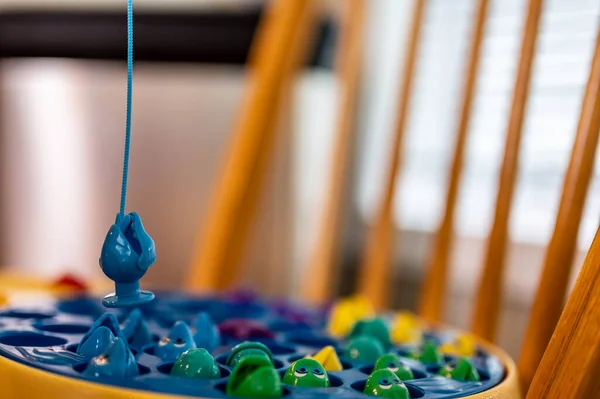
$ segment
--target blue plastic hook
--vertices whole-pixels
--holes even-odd
[[[115,223],[110,228],[103,244],[100,259],[100,265],[105,275],[115,282],[115,292],[106,296],[103,300],[103,305],[110,308],[139,306],[154,299],[154,293],[147,291],[141,291],[139,280],[156,260],[156,251],[154,242],[144,228],[140,216],[135,212],[126,215],[118,214]]]

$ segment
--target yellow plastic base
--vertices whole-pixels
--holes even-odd
[[[113,387],[62,376],[26,366],[0,356],[0,398],[5,399],[84,399],[181,399],[181,396],[157,394],[148,392]]]

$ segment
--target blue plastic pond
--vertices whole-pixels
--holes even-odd
[[[329,380],[328,387],[296,386],[283,381],[280,394],[289,398],[369,398],[364,392],[367,381],[375,366],[373,359],[348,350],[351,337],[333,338],[326,333],[327,310],[309,309],[281,301],[269,301],[252,298],[197,298],[166,293],[157,293],[156,300],[134,310],[113,309],[107,313],[101,304],[101,299],[82,296],[25,308],[5,308],[0,311],[0,355],[28,366],[69,377],[146,391],[195,397],[221,398],[228,397],[227,392],[244,392],[243,382],[236,386],[230,382],[239,350],[231,351],[234,346],[246,341],[262,344],[268,348],[268,365],[276,371],[279,384],[289,366],[297,360],[313,355],[324,347],[333,346],[340,369],[325,372]],[[488,390],[503,380],[505,371],[500,359],[479,348],[468,358],[477,379],[457,379],[440,375],[440,370],[457,364],[460,359],[454,356],[442,356],[434,363],[426,363],[413,356],[424,344],[439,345],[452,339],[453,332],[425,330],[423,341],[408,345],[395,345],[390,341],[384,352],[397,354],[411,377],[401,380],[411,398],[437,399],[463,397]],[[216,364],[209,372],[212,378],[191,378],[176,373],[172,371],[181,354],[192,348],[205,348],[212,356],[204,356]],[[306,370],[293,370],[296,376],[305,376]],[[254,371],[259,367],[255,365],[247,370]],[[384,394],[387,385],[380,385]],[[240,378],[247,377],[239,370]],[[385,384],[394,382],[382,379]],[[123,346],[114,345],[118,340]]]

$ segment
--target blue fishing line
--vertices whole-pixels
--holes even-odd
[[[126,112],[125,144],[124,151],[123,171],[120,209],[120,215],[123,216],[125,211],[126,201],[129,166],[130,139],[131,133],[131,118],[132,96],[133,55],[133,0],[128,0],[127,3],[127,89]]]

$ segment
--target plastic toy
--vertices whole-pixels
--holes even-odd
[[[283,377],[283,383],[290,385],[304,387],[318,387],[325,388],[330,386],[330,381],[327,372],[319,362],[313,359],[304,358],[296,361],[290,365]]]
[[[110,329],[104,326],[100,326],[86,339],[82,340],[76,352],[86,358],[91,358],[103,354],[116,339],[114,335]]]
[[[345,356],[355,361],[368,362],[374,362],[384,354],[384,348],[379,340],[370,336],[364,335],[355,338],[350,341],[344,353]]]
[[[458,356],[471,357],[475,355],[476,350],[476,346],[475,339],[471,335],[467,334],[460,334],[453,338],[455,339],[451,342],[440,345],[439,350],[445,354]]]
[[[411,313],[407,312],[399,312],[396,316],[393,322],[391,330],[391,338],[394,343],[399,344],[413,344],[421,341],[423,337],[422,336],[423,323]]]
[[[324,367],[326,371],[342,371],[343,367],[335,350],[334,346],[326,346],[318,352],[316,354],[307,356],[306,358],[311,358],[318,361]]]
[[[78,344],[76,352],[88,359],[105,353],[116,338],[121,338],[123,342],[126,340],[114,315],[107,313],[97,319]]]
[[[103,244],[99,262],[102,270],[106,276],[115,282],[115,292],[106,296],[103,301],[104,306],[111,308],[138,306],[151,301],[155,295],[148,291],[141,291],[139,280],[156,260],[156,251],[154,242],[144,228],[140,216],[134,212],[125,215],[129,161],[129,156],[131,132],[131,116],[133,61],[133,0],[127,0],[127,68],[127,96],[124,159],[120,209],[115,222],[110,228]]]
[[[413,358],[417,359],[425,364],[439,364],[443,362],[443,358],[441,354],[435,344],[431,342],[425,342],[422,346],[421,350],[418,350],[409,355]]]
[[[228,395],[239,397],[260,398],[272,398],[282,396],[283,391],[279,375],[270,361],[263,356],[249,355],[244,357],[237,363],[227,384],[226,391]]]
[[[214,359],[206,349],[200,348],[187,350],[181,354],[175,363],[170,373],[170,375],[190,378],[213,379],[221,377],[220,371]]]
[[[350,334],[350,338],[354,338],[363,335],[367,335],[372,337],[378,339],[386,350],[392,346],[391,342],[388,328],[385,321],[380,318],[377,318],[369,320],[359,320],[354,326]]]
[[[459,381],[480,381],[480,376],[476,369],[473,365],[468,359],[464,358],[460,358],[455,366],[449,365],[442,367],[438,373],[439,375]]]
[[[219,324],[218,328],[221,334],[230,336],[239,340],[247,340],[261,338],[272,338],[276,335],[265,326],[259,323],[254,320],[237,318],[238,319],[229,319]]]
[[[363,320],[371,318],[375,316],[375,312],[370,302],[361,296],[354,296],[348,298],[342,299],[333,305],[330,311],[329,320],[327,330],[330,335],[338,337],[343,337],[348,335],[358,320]]]
[[[374,367],[374,370],[387,369],[391,371],[402,381],[410,380],[414,379],[414,375],[411,369],[403,364],[399,356],[393,353],[389,353],[380,357],[377,361]]]
[[[65,274],[57,279],[57,280],[53,282],[52,287],[61,290],[63,289],[75,292],[79,292],[83,293],[88,289],[87,285],[81,280],[70,274]]]
[[[220,333],[216,325],[214,325],[208,313],[202,312],[193,324],[193,331],[194,335],[193,337],[197,347],[212,351],[221,344],[221,338]]]
[[[156,260],[156,252],[153,240],[144,229],[140,216],[134,212],[127,215],[118,214],[115,224],[111,226],[103,244],[100,259],[100,265],[105,275],[115,282],[115,293],[107,295],[102,302],[107,307],[128,307],[137,306],[149,302],[154,298],[154,294],[148,291],[141,291],[139,280]]]
[[[138,375],[138,369],[133,355],[128,347],[126,342],[122,339],[116,338],[110,345],[105,352],[91,359],[88,364],[83,373],[84,376],[98,378],[102,377],[121,378],[130,378]]]
[[[373,396],[386,398],[403,399],[410,399],[410,394],[407,388],[404,384],[394,373],[387,369],[380,369],[373,372],[368,378],[364,389],[364,393]]]
[[[138,309],[134,309],[128,316],[126,320],[120,325],[124,336],[131,347],[138,350],[147,345],[152,343],[152,335],[143,316],[142,312]]]
[[[166,361],[177,359],[186,350],[197,348],[190,330],[187,324],[182,321],[178,321],[170,331],[168,336],[160,340],[155,349],[155,354],[162,359]]]
[[[269,362],[273,363],[273,356],[269,348],[263,344],[259,342],[244,342],[232,348],[226,361],[227,365],[232,368],[235,368],[242,359],[247,356],[255,356],[262,357],[266,358]]]
[[[3,399],[54,397],[66,397],[73,392],[84,393],[89,397],[107,399],[172,399],[184,397],[225,399],[228,393],[233,397],[276,397],[281,395],[287,399],[337,398],[346,399],[363,397],[367,379],[375,371],[394,369],[389,363],[396,357],[381,358],[392,353],[399,354],[400,364],[410,369],[414,378],[403,381],[412,396],[424,399],[453,399],[485,392],[511,378],[513,367],[508,359],[491,353],[488,345],[479,343],[476,355],[469,359],[482,380],[475,381],[446,378],[438,374],[445,367],[454,372],[455,378],[463,367],[457,358],[439,356],[439,363],[423,362],[408,356],[413,347],[393,346],[386,355],[379,339],[363,335],[351,340],[334,338],[326,334],[326,314],[318,309],[298,307],[311,322],[300,326],[269,301],[260,299],[237,307],[227,298],[191,296],[165,292],[137,311],[114,309],[99,315],[100,298],[80,297],[49,299],[45,296],[29,302],[27,307],[8,307],[0,309],[0,383],[5,389],[1,395]],[[220,344],[213,349],[192,349],[195,334],[186,325],[194,327],[203,312],[213,320],[224,320],[235,312],[235,317],[248,318],[272,331],[272,337],[252,342],[240,342],[230,335],[222,334]],[[300,364],[308,356],[321,363],[330,381],[330,387],[296,386],[284,381],[284,375],[293,363]],[[422,330],[435,350],[438,342],[451,342],[455,332],[437,327]],[[368,352],[361,347],[363,341],[369,342],[364,346],[375,349],[376,355],[363,357]],[[168,337],[167,349],[160,349],[159,338]],[[149,344],[139,346],[138,335],[152,340]],[[354,347],[362,356],[351,357],[347,350]],[[328,363],[337,364],[336,370],[331,370]],[[421,349],[424,343],[418,342],[415,347]],[[212,375],[217,365],[219,376]],[[122,350],[125,345],[130,348],[130,352]]]

